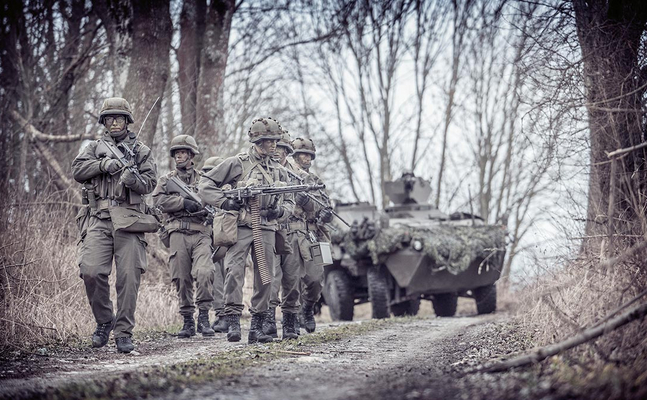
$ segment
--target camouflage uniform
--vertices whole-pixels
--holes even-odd
[[[135,134],[127,130],[126,126],[114,138],[108,130],[103,134],[102,139],[117,146],[136,167],[145,183],[136,180],[131,172],[125,169],[111,170],[120,163],[103,150],[98,140],[88,144],[72,162],[73,179],[85,185],[91,203],[82,209],[77,219],[81,232],[78,248],[78,262],[91,308],[98,326],[93,339],[93,347],[101,347],[107,343],[109,332],[114,327],[114,335],[119,351],[128,352],[132,349],[131,337],[135,322],[135,313],[140,276],[147,269],[145,233],[134,233],[114,228],[111,211],[114,207],[146,212],[143,195],[151,193],[157,182],[155,161],[148,147],[135,139]],[[106,116],[115,115],[127,116],[127,122],[133,122],[129,104],[122,98],[110,98],[105,101],[98,122],[103,123]],[[117,314],[115,318],[110,297],[109,276],[112,270],[113,256],[116,270]],[[130,159],[126,147],[134,152],[134,159]]]
[[[199,211],[187,210],[186,201],[180,194],[168,192],[167,185],[170,178],[178,177],[189,187],[197,191],[197,185],[201,175],[194,168],[192,158],[199,153],[195,140],[189,135],[180,135],[172,139],[170,150],[171,158],[177,150],[183,149],[193,154],[183,165],[176,165],[176,169],[161,177],[153,193],[154,204],[166,215],[165,227],[170,237],[170,253],[169,262],[172,280],[176,287],[179,303],[179,313],[184,317],[184,326],[177,336],[188,337],[195,335],[194,313],[196,304],[199,310],[198,325],[198,332],[205,336],[212,336],[214,332],[209,325],[208,314],[213,302],[212,293],[215,275],[215,267],[211,257],[211,223],[206,212],[200,207]],[[194,280],[196,284],[195,303],[194,302]]]
[[[267,154],[261,154],[257,146],[267,140],[276,142],[280,137],[280,125],[270,118],[254,120],[248,134],[253,145],[248,151],[226,159],[220,164],[204,175],[199,187],[199,193],[206,203],[222,208],[229,207],[230,202],[223,194],[223,185],[229,185],[234,188],[240,184],[245,187],[250,183],[254,185],[273,185],[277,182],[287,180],[277,163]],[[226,271],[225,286],[225,306],[224,313],[229,324],[228,341],[240,341],[240,316],[243,310],[243,289],[246,258],[253,246],[251,209],[246,201],[240,212],[238,223],[238,241],[228,249],[224,261]],[[262,341],[271,341],[271,337],[267,338],[262,335],[262,323],[269,304],[271,284],[262,285],[255,253],[252,250],[252,259],[255,266],[254,277],[254,291],[251,301],[252,324],[250,331],[249,342]],[[262,239],[268,270],[273,274],[275,266],[275,233],[278,224],[276,219],[261,218]],[[278,205],[279,216],[292,212],[293,204],[290,196],[282,196],[283,202]],[[260,203],[261,213],[267,212],[273,196],[261,196]],[[264,337],[257,339],[258,334]]]

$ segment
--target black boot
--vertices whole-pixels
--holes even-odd
[[[131,337],[120,337],[115,339],[116,344],[118,352],[123,353],[129,353],[134,350],[134,345],[133,345]]]
[[[262,330],[265,335],[268,335],[274,338],[278,337],[276,324],[276,320],[275,316],[276,308],[271,306],[267,311],[264,318]]]
[[[199,312],[197,328],[197,332],[202,334],[202,336],[215,336],[215,332],[210,326],[209,319],[208,310],[200,310]]]
[[[271,336],[264,334],[262,329],[265,313],[258,313],[252,315],[252,319],[248,336],[248,344],[258,343],[256,342],[265,343],[271,342],[274,340]]]
[[[226,315],[225,317],[228,326],[227,339],[230,342],[237,342],[241,340],[240,315]]]
[[[295,321],[297,318],[297,314],[293,313],[284,312],[282,322],[282,340],[297,339],[298,335],[295,330]]]
[[[97,327],[95,331],[92,336],[92,347],[97,348],[103,347],[108,343],[109,339],[110,332],[114,327],[115,320],[113,319],[109,322],[101,324],[97,324]]]
[[[307,332],[310,333],[314,332],[316,328],[316,324],[314,316],[314,309],[313,311],[314,304],[309,302],[305,302],[302,311],[303,313],[304,325]]]
[[[221,333],[227,333],[228,331],[228,324],[226,319],[225,316],[218,316],[214,322],[211,327],[214,331],[214,332]]]
[[[187,315],[183,315],[184,320],[184,324],[182,328],[178,333],[178,337],[183,338],[188,338],[192,336],[195,336],[196,334],[195,322],[192,315],[185,314]]]

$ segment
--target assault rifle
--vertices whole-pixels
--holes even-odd
[[[96,152],[98,154],[107,154],[109,153],[122,164],[123,168],[125,168],[135,175],[135,176],[142,184],[146,186],[147,182],[142,177],[134,163],[135,158],[136,156],[133,150],[128,147],[125,143],[122,144],[129,156],[132,161],[128,161],[125,156],[123,152],[113,143],[106,140],[102,138],[99,142]]]
[[[322,189],[324,189],[326,185],[319,185],[315,184],[311,185],[305,184],[300,185],[280,186],[277,187],[273,186],[251,186],[227,190],[224,190],[223,193],[226,198],[241,201],[244,199],[250,198],[261,195],[276,195],[288,193],[304,192]]]
[[[204,210],[208,213],[210,217],[214,217],[216,213],[215,209],[210,205],[205,205],[198,195],[189,187],[177,176],[173,176],[169,178],[166,187],[168,194],[174,193],[178,193],[181,197],[192,200],[202,205]]]

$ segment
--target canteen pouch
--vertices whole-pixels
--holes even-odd
[[[220,247],[218,246],[228,247],[237,242],[238,224],[238,220],[239,212],[230,210],[218,210],[213,220],[213,226],[212,243],[214,247]]]

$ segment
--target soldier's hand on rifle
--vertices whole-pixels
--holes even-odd
[[[122,167],[121,163],[118,160],[110,158],[104,158],[100,163],[100,170],[106,172],[107,172],[112,175],[119,171]]]
[[[324,223],[329,223],[333,220],[333,215],[332,208],[328,207],[321,210],[320,209],[319,216],[320,220]]]
[[[295,195],[295,203],[300,206],[304,206],[305,205],[309,202],[310,198],[309,199],[308,195],[303,192],[297,192]]]
[[[128,169],[124,169],[124,170],[121,175],[120,179],[126,186],[130,187],[134,186],[137,182],[137,178],[136,178],[135,174]]]
[[[188,212],[193,213],[200,211],[202,208],[201,204],[193,200],[186,198],[184,200],[184,207]]]
[[[235,199],[226,199],[222,204],[221,208],[224,210],[234,211],[238,211],[242,208],[243,204],[243,203]]]

